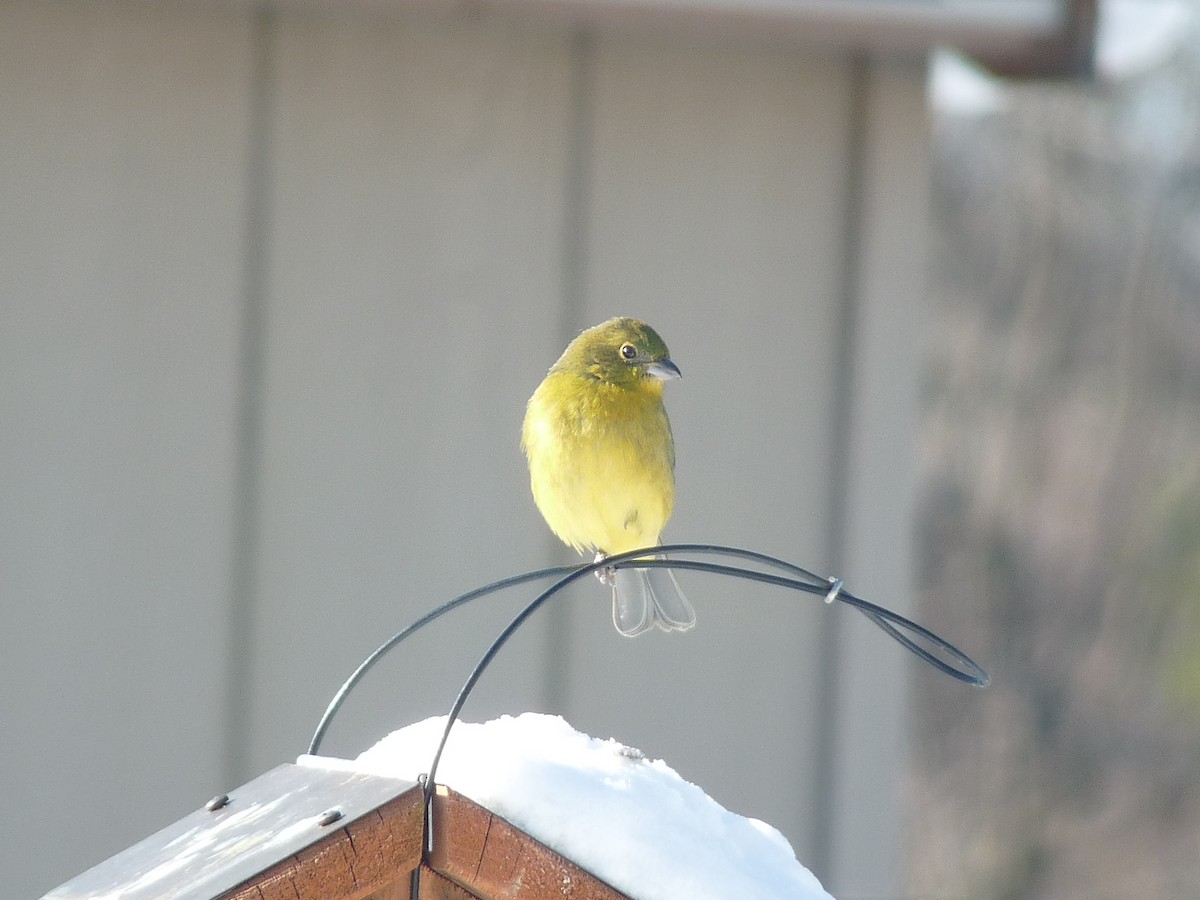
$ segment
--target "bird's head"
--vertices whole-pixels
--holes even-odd
[[[661,392],[663,381],[681,377],[681,371],[670,358],[666,344],[654,330],[643,322],[627,317],[617,317],[583,331],[566,349],[554,368],[587,376],[612,385]]]

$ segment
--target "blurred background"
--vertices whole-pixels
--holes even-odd
[[[1190,897],[1200,884],[1200,499],[1200,105],[1200,43],[1193,4],[1104,5],[1092,84],[1001,84],[944,57],[933,64],[933,237],[929,301],[933,339],[923,365],[919,505],[918,610],[989,661],[994,682],[983,701],[930,679],[916,679],[909,793],[909,892],[914,897],[1063,898]]]
[[[532,619],[501,656],[464,712],[473,721],[534,708],[662,758],[729,808],[775,824],[836,897],[849,898],[1184,897],[1200,882],[1200,612],[1200,168],[1200,35],[1188,0],[957,2],[490,2],[25,2],[0,2],[0,792],[21,818],[0,847],[6,892],[33,897],[304,749],[331,694],[367,653],[428,608],[495,578],[576,558],[550,536],[531,501],[517,439],[525,400],[573,334],[614,314],[642,316],[662,333],[686,377],[667,389],[679,456],[677,510],[665,538],[748,546],[845,579],[848,588],[939,631],[990,669],[992,687],[972,690],[920,664],[850,611],[714,578],[681,575],[700,622],[688,635],[620,639],[603,589],[589,583]],[[379,667],[350,699],[321,750],[351,757],[396,727],[445,711],[479,653],[531,595],[517,590],[448,617]]]

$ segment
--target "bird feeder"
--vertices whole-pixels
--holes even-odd
[[[420,784],[366,774],[287,764],[271,770],[52,890],[44,900],[115,897],[125,900],[211,900],[361,900],[466,900],[470,898],[612,900],[626,896],[490,811],[444,786],[436,786],[430,798],[431,851],[425,854],[425,792]]]

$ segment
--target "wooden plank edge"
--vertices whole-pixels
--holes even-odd
[[[545,898],[569,898],[573,900],[621,900],[625,895],[496,814],[440,784],[435,790],[432,813],[433,827],[433,849],[426,860],[432,869],[484,900],[541,900]]]

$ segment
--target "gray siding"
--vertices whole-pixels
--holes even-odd
[[[0,844],[0,869],[15,897],[43,891],[245,779],[302,752],[330,694],[368,651],[427,608],[493,578],[572,558],[547,532],[530,500],[517,436],[525,399],[571,334],[614,313],[643,316],[663,333],[686,377],[667,391],[679,452],[677,509],[666,538],[746,545],[846,577],[851,590],[906,611],[927,155],[922,73],[767,43],[449,18],[285,13],[268,18],[222,6],[30,3],[0,4],[0,609],[1,792],[23,820]],[[605,591],[588,583],[517,635],[466,710],[471,719],[534,708],[561,712],[579,729],[642,747],[734,809],[778,825],[836,894],[881,897],[898,885],[905,658],[875,630],[810,600],[684,572],[701,623],[691,634],[622,640],[611,627]],[[530,594],[525,591],[455,615],[373,673],[330,733],[325,752],[349,756],[391,729],[446,709],[478,653]]]

